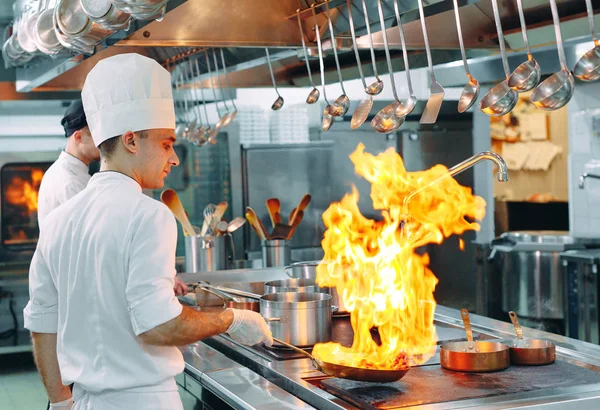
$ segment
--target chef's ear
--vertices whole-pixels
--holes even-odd
[[[72,135],[73,139],[77,142],[81,142],[83,136],[80,130],[76,130]]]
[[[128,131],[126,133],[122,134],[121,139],[123,145],[128,152],[133,153],[137,153],[139,144],[138,137],[134,132]]]

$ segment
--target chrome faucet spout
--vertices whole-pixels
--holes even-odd
[[[580,189],[584,189],[585,179],[587,178],[591,178],[600,179],[600,175],[590,174],[586,173],[584,173],[579,177],[578,184],[578,185]]]
[[[501,182],[506,182],[508,179],[508,172],[506,164],[502,157],[497,153],[490,151],[484,151],[473,156],[450,168],[448,171],[426,185],[411,192],[406,196],[403,202],[405,206],[415,196],[421,192],[437,184],[441,181],[449,177],[452,177],[472,167],[476,164],[484,160],[489,160],[494,162],[498,166],[497,179]]]

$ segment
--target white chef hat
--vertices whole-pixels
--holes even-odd
[[[154,60],[136,53],[127,53],[113,56],[102,60],[88,73],[82,89],[82,101],[87,120],[95,145],[98,146],[106,140],[129,131],[137,131],[160,128],[175,129],[175,116],[170,73]]]

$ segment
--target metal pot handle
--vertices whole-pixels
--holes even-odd
[[[338,312],[339,311],[339,307],[335,305],[331,305],[331,312],[334,313]]]
[[[267,324],[275,322],[281,323],[281,318],[277,317],[273,317],[269,318],[263,316],[263,318]]]
[[[283,268],[284,271],[288,277],[293,279],[293,277],[288,271],[288,269],[292,269],[292,267],[293,266],[289,265]]]

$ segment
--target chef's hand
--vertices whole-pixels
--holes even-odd
[[[240,343],[251,346],[263,342],[267,346],[272,346],[273,344],[272,334],[263,317],[258,313],[250,310],[230,309],[233,313],[233,320],[231,325],[227,331],[230,337]]]
[[[74,403],[72,397],[68,399],[57,403],[50,403],[50,409],[61,410],[70,410],[72,407]]]
[[[174,281],[174,289],[173,287],[176,296],[183,296],[187,294],[188,292],[188,288],[185,282],[181,281],[179,278],[175,277]]]

